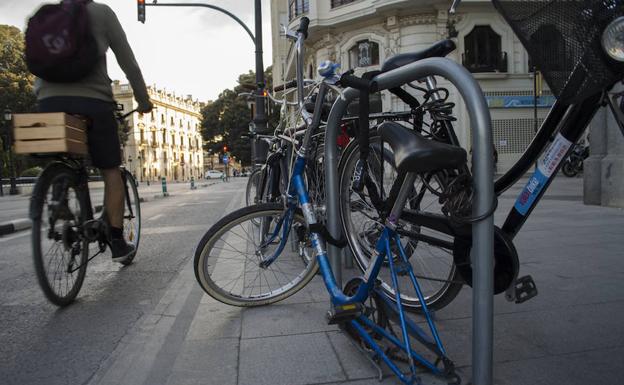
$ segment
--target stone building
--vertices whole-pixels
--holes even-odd
[[[124,146],[123,163],[134,174],[139,181],[156,181],[163,177],[170,181],[188,181],[193,177],[197,179],[203,177],[204,169],[203,148],[200,123],[202,103],[193,100],[191,96],[182,97],[154,87],[148,87],[148,93],[155,107],[151,112],[146,114],[134,113],[128,117],[129,133]],[[117,102],[124,105],[124,111],[128,112],[138,107],[131,88],[128,84],[121,84],[116,80],[113,85],[114,96]]]
[[[490,107],[495,146],[499,155],[498,172],[506,170],[515,162],[534,136],[536,124],[540,124],[555,99],[543,84],[541,96],[538,100],[538,107],[534,109],[534,74],[530,71],[528,55],[508,25],[494,9],[490,1],[463,0],[456,16],[447,13],[451,0],[414,1],[410,0],[271,0],[271,8],[274,84],[294,78],[294,50],[289,50],[290,43],[279,35],[280,23],[296,30],[301,16],[305,15],[310,19],[309,36],[306,45],[305,71],[308,78],[316,77],[315,68],[323,59],[340,63],[342,71],[353,68],[360,72],[379,69],[385,60],[395,54],[421,50],[442,39],[452,36],[458,48],[448,57],[461,63],[472,72],[482,87]],[[371,98],[373,111],[403,111],[406,107],[395,97],[384,91]],[[466,110],[461,103],[454,109],[458,121],[454,124],[462,145],[468,149],[470,142],[470,133]],[[451,88],[449,101],[458,102],[457,94]]]

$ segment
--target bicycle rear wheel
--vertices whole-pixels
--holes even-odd
[[[259,190],[261,183],[262,173],[262,169],[255,169],[249,177],[246,188],[246,205],[250,206],[254,204],[260,203],[259,201],[260,197]]]
[[[89,250],[88,244],[82,233],[82,224],[86,221],[87,210],[86,192],[78,187],[78,179],[74,170],[62,164],[53,164],[45,169],[35,184],[31,205],[32,233],[31,240],[35,270],[39,285],[49,301],[59,306],[65,306],[73,302],[79,292],[85,277]]]
[[[279,220],[284,213],[283,205],[274,203],[257,205],[242,208],[226,216],[209,229],[196,249],[194,265],[197,280],[206,293],[224,303],[242,307],[266,305],[280,301],[294,294],[306,285],[314,276],[318,267],[307,233],[303,216],[299,210],[295,213],[286,245],[275,261],[268,266],[262,267],[261,262],[275,253],[282,239],[283,234],[280,228],[277,236],[272,242],[265,244],[276,229]]]
[[[401,242],[419,282],[428,308],[436,310],[448,305],[458,294],[462,286],[461,280],[454,264],[452,247],[454,239],[450,236],[426,227],[400,221],[397,231],[401,238]],[[340,198],[340,210],[343,227],[350,249],[358,266],[362,271],[366,271],[384,225],[383,220],[366,193],[355,193],[351,187],[355,165],[359,157],[359,147],[356,141],[352,141],[344,152],[339,168]],[[379,178],[382,162],[379,151],[381,139],[374,133],[370,138],[371,148],[369,158],[370,176],[378,187],[384,190],[386,199],[393,183],[398,176],[393,164],[393,156],[390,148],[386,144],[383,162],[383,184]],[[406,204],[406,208],[437,214],[441,214],[441,205],[438,198],[427,189],[423,181],[435,190],[441,190],[443,180],[437,177],[419,175],[415,183],[413,193]],[[408,276],[403,276],[398,278],[401,286],[401,301],[406,309],[418,310],[422,307]],[[395,298],[389,268],[386,262],[382,267],[378,275],[383,291],[391,298]]]
[[[138,250],[141,232],[141,221],[140,198],[135,180],[128,170],[122,168],[122,177],[124,182],[125,188],[123,223],[123,235],[127,243],[131,244],[135,247],[135,251],[126,258],[119,262],[125,265],[130,265],[133,261]]]

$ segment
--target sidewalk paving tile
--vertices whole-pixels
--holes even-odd
[[[214,338],[239,338],[241,334],[241,314],[243,309],[221,304],[212,304],[210,305],[200,304],[193,320],[190,326],[187,336],[187,340],[208,340]]]
[[[246,309],[243,319],[243,328],[242,339],[308,333],[321,332],[335,330],[335,326],[327,324],[325,315],[329,308],[328,303],[305,303],[301,304],[279,305]]]
[[[214,339],[186,341],[175,361],[171,374],[167,383],[171,385],[177,385],[181,383],[180,379],[187,379],[186,384],[216,384],[214,385],[236,384],[238,365],[239,338],[230,338]]]
[[[551,385],[555,384],[576,385],[614,385],[622,383],[622,372],[624,372],[624,347],[588,351],[571,354],[543,357],[536,359],[497,363],[494,367],[494,385]]]
[[[335,381],[344,381],[346,377],[333,350],[328,337],[325,332],[317,333],[263,338],[243,339],[241,343],[239,377],[238,385],[303,385],[325,383]]]

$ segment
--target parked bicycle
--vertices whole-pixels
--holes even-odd
[[[85,277],[88,262],[107,249],[109,228],[105,215],[106,209],[102,206],[97,209],[93,206],[89,186],[88,160],[82,157],[65,154],[51,155],[55,160],[44,168],[35,185],[31,199],[29,215],[32,221],[32,236],[31,240],[35,269],[39,285],[49,301],[59,306],[66,306],[73,302],[80,290]],[[119,262],[125,265],[130,265],[134,259],[139,245],[141,230],[140,200],[136,182],[130,172],[120,166],[124,187],[124,197],[123,232],[125,241],[135,246],[135,252]],[[125,125],[125,118],[135,111],[123,115],[117,113],[118,122]],[[96,219],[95,214],[100,210],[101,214]]]
[[[405,314],[398,285],[392,286],[392,295],[380,289],[377,278],[382,265],[389,265],[394,285],[399,276],[410,277],[413,290],[422,294],[404,249],[394,230],[398,224],[390,218],[376,242],[377,253],[371,267],[363,277],[352,280],[342,290],[335,282],[325,250],[325,240],[334,245],[347,245],[343,240],[331,238],[322,223],[322,218],[314,207],[325,202],[312,202],[306,180],[307,165],[316,161],[309,152],[313,145],[313,139],[322,124],[322,104],[330,90],[340,93],[335,74],[327,74],[319,85],[312,114],[306,108],[303,92],[298,92],[299,112],[306,126],[282,202],[257,204],[237,210],[222,219],[205,234],[197,248],[195,256],[195,271],[198,282],[207,293],[222,302],[238,306],[259,306],[280,301],[300,290],[312,279],[319,268],[331,297],[332,307],[328,317],[330,323],[339,325],[363,347],[372,351],[405,383],[417,381],[416,365],[421,365],[451,381],[459,381],[452,362],[447,356],[430,313],[425,304],[420,308],[427,321],[428,334]],[[461,148],[427,140],[437,150],[443,152],[444,160],[436,163],[434,167],[453,168],[465,165],[467,153]],[[392,218],[399,218],[410,192],[416,174],[410,171],[406,181],[390,199]],[[296,41],[297,57],[297,85],[303,84],[303,42],[307,33],[307,19],[303,18],[298,33],[288,33],[289,37]],[[361,85],[361,79],[348,73],[340,77],[341,86]],[[413,339],[421,343],[434,358],[416,353]],[[409,372],[405,375],[397,365],[397,360],[405,360]],[[389,142],[393,149],[403,138],[398,138]],[[385,339],[387,346],[382,347],[381,339]]]
[[[360,78],[346,72],[338,81],[346,90],[335,89],[335,78],[327,78],[319,85],[314,115],[300,108],[307,130],[297,155],[284,203],[250,206],[232,213],[207,232],[196,251],[195,274],[202,288],[221,301],[240,306],[255,306],[282,300],[303,287],[311,279],[318,265],[332,302],[329,321],[341,325],[373,359],[384,362],[406,385],[418,382],[416,363],[454,382],[458,379],[429,312],[429,305],[442,308],[453,299],[449,285],[473,284],[472,248],[485,247],[486,242],[473,245],[473,229],[491,227],[496,201],[484,201],[474,188],[488,186],[492,163],[491,135],[485,98],[473,77],[462,67],[446,58],[445,45],[415,53],[402,54],[388,60],[379,73]],[[537,134],[519,161],[492,186],[497,196],[514,184],[545,153],[501,228],[493,232],[494,249],[493,276],[479,285],[490,293],[505,293],[508,300],[521,303],[537,295],[537,288],[531,276],[519,277],[519,263],[513,240],[548,187],[574,143],[580,138],[596,111],[603,105],[611,106],[624,133],[620,99],[610,90],[624,75],[624,47],[619,37],[624,29],[624,10],[620,1],[516,1],[494,0],[494,5],[512,27],[558,98]],[[377,129],[380,140],[358,145],[368,151],[352,151],[350,172],[338,173],[336,146],[325,146],[325,183],[328,204],[327,225],[318,222],[303,176],[309,158],[306,152],[312,136],[321,123],[320,113],[322,101],[329,88],[341,93],[329,113],[325,135],[326,143],[333,143],[339,134],[341,121],[349,103],[366,93],[396,89],[416,81],[424,82],[422,110],[430,116],[426,129],[411,130],[395,122],[382,122]],[[446,77],[463,97],[476,135],[472,166],[483,173],[473,176],[466,164],[467,152],[456,145],[452,125],[452,109],[434,76]],[[335,282],[327,249],[333,253],[344,243],[339,230],[340,215],[351,216],[351,212],[372,213],[369,227],[343,226],[344,233],[364,275],[349,281],[342,290]],[[560,33],[567,57],[551,58],[552,49],[542,37],[545,29]],[[403,312],[410,308],[419,309],[431,333],[427,334]],[[307,28],[305,17],[296,37],[297,66],[302,65],[303,43]],[[439,282],[442,289],[427,297],[419,285],[421,281]],[[434,262],[445,259],[440,275],[422,268],[427,258]],[[431,362],[413,348],[416,340],[436,357]],[[441,250],[439,255],[417,254],[428,246]],[[395,170],[395,174],[386,181],[388,170]],[[407,363],[407,371],[401,370],[399,362]],[[428,207],[426,197],[436,204]],[[479,193],[488,198],[485,189]]]

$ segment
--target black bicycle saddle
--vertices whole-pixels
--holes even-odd
[[[420,51],[407,53],[398,54],[391,57],[384,62],[381,69],[382,73],[398,68],[405,65],[425,58],[434,57],[444,57],[456,49],[456,45],[451,39],[446,39],[437,42],[425,49]]]
[[[422,135],[395,122],[386,121],[379,126],[378,131],[383,141],[388,143],[393,151],[397,169],[401,172],[413,172],[420,173],[448,169],[458,168],[466,163],[467,159],[467,153],[463,148],[432,140],[426,139]]]

